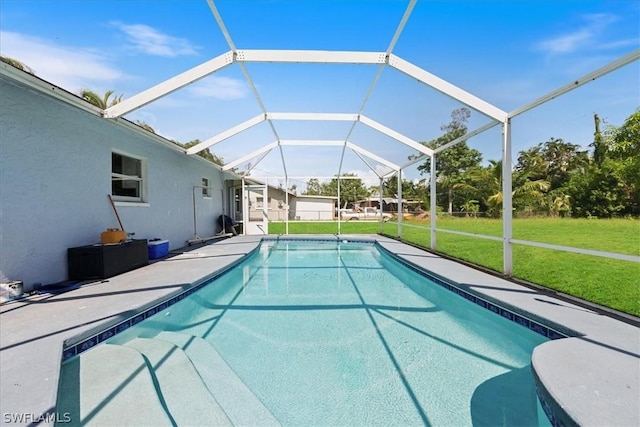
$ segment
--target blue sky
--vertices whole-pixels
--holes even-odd
[[[392,53],[508,112],[640,47],[640,2],[635,0],[439,1],[418,1]],[[86,87],[102,94],[111,88],[126,98],[230,50],[205,0],[122,1],[0,0],[0,53],[28,64],[40,77],[75,93]],[[215,2],[237,49],[283,49],[385,51],[407,7],[408,1],[226,0]],[[593,113],[598,113],[608,124],[619,125],[640,106],[640,65],[637,61],[513,120],[513,163],[519,152],[554,137],[586,147],[593,139]],[[146,121],[161,135],[184,142],[197,138],[204,140],[261,113],[239,65],[235,64],[125,116],[130,119]],[[268,112],[307,112],[358,113],[378,68],[374,65],[342,65],[247,63],[247,69]],[[464,105],[388,67],[384,70],[363,110],[365,116],[420,142],[440,136],[440,126],[449,122],[451,111]],[[332,176],[339,170],[340,148],[282,148],[290,176]],[[351,123],[278,121],[273,124],[281,139],[345,139],[351,127]],[[274,141],[274,132],[265,122],[210,148],[229,162]],[[399,165],[415,151],[359,123],[349,137],[350,141]],[[499,127],[468,140],[469,145],[481,151],[485,161],[500,158],[501,140]],[[257,166],[253,176],[283,176],[282,157],[275,149]],[[350,151],[343,161],[343,172],[354,172],[363,177],[373,176],[366,165]],[[474,110],[469,123],[470,130],[484,125],[490,119]],[[405,175],[412,180],[420,178],[414,166]]]

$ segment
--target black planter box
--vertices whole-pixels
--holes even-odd
[[[148,252],[147,239],[141,240],[134,240],[118,244],[100,244],[71,248],[68,249],[68,270],[69,280],[105,279],[146,265],[148,264]]]

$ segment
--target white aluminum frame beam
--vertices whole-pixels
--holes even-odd
[[[229,138],[266,120],[265,114],[261,114],[257,116],[231,128],[188,149],[186,154],[193,155],[211,146]]]
[[[268,152],[263,153],[249,169],[245,172],[245,176],[249,175],[252,170],[257,167],[258,164],[267,156],[270,151],[266,151]]]
[[[342,51],[302,50],[238,50],[234,60],[241,62],[259,62],[282,63],[313,63],[336,64],[386,64],[386,54],[382,52]]]
[[[210,9],[215,18],[218,25],[227,43],[234,53],[237,50],[234,43],[230,36],[230,35],[222,19],[221,15],[217,9],[213,0],[207,0]]]
[[[390,55],[393,50],[414,8],[417,3],[417,0],[410,0],[398,26],[386,51],[386,55]]]
[[[396,69],[450,97],[457,100],[478,111],[492,118],[501,122],[505,119],[507,113],[487,102],[440,78],[409,62],[397,56],[391,54],[389,58],[389,65]]]
[[[316,113],[272,112],[267,114],[267,119],[274,120],[295,120],[302,121],[306,120],[311,121],[358,121],[358,114],[338,113]]]
[[[449,142],[435,149],[433,153],[439,153],[451,147],[481,133],[494,127],[501,122],[493,121],[481,127],[476,129],[473,131],[469,132],[464,135]]]
[[[316,175],[310,176],[294,176],[296,175],[287,177],[290,180],[303,180],[316,179],[329,180],[339,178],[335,175],[331,176],[320,176]],[[342,180],[349,179],[358,179],[362,180],[371,179],[379,179],[379,176],[342,176],[338,177]],[[284,178],[277,175],[272,175],[267,177],[270,179],[277,178]],[[255,180],[265,179],[258,176],[253,177],[249,178]],[[324,197],[332,197],[330,196],[321,196]]]
[[[515,117],[553,99],[607,74],[633,62],[640,59],[640,49],[638,49],[594,71],[555,90],[554,90],[543,96],[508,113],[508,117],[511,118]]]
[[[379,65],[378,69],[361,104],[360,108],[358,111],[359,115],[363,113],[366,105],[370,98],[382,74],[388,63],[389,56],[393,50],[418,0],[410,0],[399,24],[385,52],[385,63]],[[355,129],[356,123],[354,122],[346,135],[345,140],[348,140]]]
[[[270,151],[278,145],[278,141],[275,141],[255,151],[233,161],[226,164],[222,167],[222,170],[227,170],[231,169],[244,162],[251,159],[256,156],[266,152],[268,153]]]
[[[384,165],[388,167],[397,171],[400,169],[399,166],[380,157],[352,143],[347,141],[346,146],[356,152],[363,155]],[[375,174],[375,170],[374,171]]]
[[[237,62],[238,52],[226,26],[213,0],[207,0],[209,7],[233,54],[234,60]],[[239,62],[239,66],[262,112],[266,119],[267,110],[247,69],[243,62]],[[270,128],[276,139],[276,140],[280,140],[278,133],[272,121],[267,119]],[[281,148],[279,148],[282,162],[282,165],[286,178],[287,174],[286,162]]]
[[[363,115],[359,115],[359,121],[364,124],[416,150],[420,152],[431,156],[433,153],[432,149],[424,145],[377,122]]]
[[[365,156],[354,150],[353,151],[354,153],[374,174],[380,178],[382,177],[380,175],[365,157]]]
[[[345,140],[281,140],[280,143],[281,146],[345,146]]]
[[[437,154],[446,149],[461,142],[479,134],[500,124],[500,122],[493,121],[483,126],[465,134],[440,147],[436,148],[432,153]],[[410,166],[414,164],[425,160],[428,155],[423,154],[419,156],[400,166],[403,170]],[[387,175],[386,178],[391,177]]]
[[[226,53],[188,70],[131,97],[126,99],[104,111],[104,117],[109,118],[116,118],[142,107],[181,88],[218,71],[232,64],[233,62],[233,53],[230,51]]]
[[[393,171],[389,172],[381,177],[384,179],[388,179],[391,178],[396,175],[398,171]],[[401,167],[400,167],[401,170],[405,168]]]

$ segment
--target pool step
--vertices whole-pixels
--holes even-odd
[[[171,342],[184,350],[213,396],[220,404],[231,421],[236,425],[280,426],[280,422],[274,416],[236,374],[210,343],[201,338],[185,334],[170,332],[162,332],[155,338]]]
[[[56,414],[69,414],[72,425],[98,425],[102,426],[113,425],[122,425],[124,419],[130,425],[173,426],[170,416],[156,392],[153,377],[145,360],[141,353],[133,349],[116,345],[102,344],[61,365],[61,378],[56,407]],[[144,405],[139,404],[144,397]]]
[[[180,426],[210,425],[223,426],[232,424],[228,417],[210,393],[193,364],[181,348],[165,340],[159,339],[136,338],[123,345],[137,350],[146,357],[153,370],[160,391],[168,409],[176,424]],[[152,425],[148,421],[146,425]]]

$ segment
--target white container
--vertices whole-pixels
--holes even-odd
[[[23,295],[23,281],[11,281],[9,282],[4,282],[0,283],[0,303],[20,297]]]

